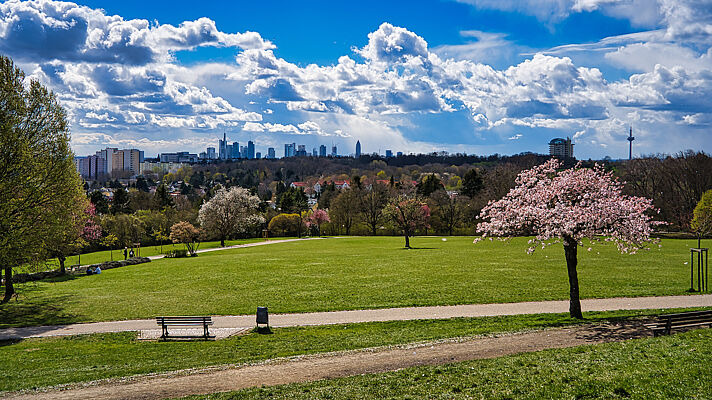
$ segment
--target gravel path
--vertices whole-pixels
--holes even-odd
[[[296,314],[270,314],[270,325],[274,327],[282,327],[404,320],[431,319],[443,319],[457,317],[473,317],[549,313],[568,313],[568,301],[542,301],[534,302],[418,307],[306,313]],[[29,327],[0,329],[0,340],[25,338],[112,332],[153,330],[157,328],[155,320],[131,320],[52,326]],[[701,295],[598,299],[585,299],[581,301],[583,311],[600,311],[702,307],[712,307],[712,294]],[[214,328],[229,328],[236,329],[251,328],[255,326],[255,315],[244,315],[240,316],[213,316]]]
[[[30,400],[41,399],[86,399],[111,400],[122,399],[159,399],[236,390],[253,387],[267,386],[390,371],[421,365],[438,365],[469,360],[490,358],[519,353],[600,343],[649,336],[649,331],[643,327],[641,321],[632,320],[613,324],[589,325],[491,337],[484,337],[402,346],[397,346],[279,359],[251,365],[228,366],[220,368],[180,371],[171,373],[101,381],[89,384],[72,386],[59,390],[21,394],[6,394],[10,398]]]

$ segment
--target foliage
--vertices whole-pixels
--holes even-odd
[[[122,187],[114,189],[112,203],[110,210],[113,215],[121,214],[128,214],[132,212],[129,204],[130,200],[128,192]]]
[[[443,190],[444,187],[440,179],[434,174],[430,174],[425,176],[422,180],[417,186],[416,191],[418,195],[424,198],[429,197],[433,193],[439,190]]]
[[[321,236],[321,225],[330,221],[329,215],[325,210],[317,209],[312,212],[307,219],[307,227],[316,226],[317,230],[319,236]]]
[[[300,213],[308,209],[308,199],[302,188],[289,187],[286,191],[280,194],[277,198],[277,205],[280,210],[285,213]]]
[[[73,155],[69,146],[70,137],[65,112],[53,94],[35,80],[26,81],[24,74],[9,58],[0,55],[0,250],[0,267],[4,269],[6,285],[3,302],[8,302],[14,293],[12,278],[13,269],[29,263],[37,262],[45,258],[48,244],[59,234],[73,224],[73,217],[82,206],[78,199],[84,196],[82,184],[73,162]]]
[[[464,206],[462,198],[456,194],[449,195],[445,190],[438,190],[431,195],[429,201],[432,212],[432,221],[437,223],[441,231],[447,232],[451,237],[455,228],[462,222],[464,213]]]
[[[160,210],[164,210],[168,208],[174,207],[174,202],[170,194],[166,185],[162,183],[162,184],[157,187],[153,197],[153,205],[155,209]]]
[[[301,217],[297,214],[292,214],[282,213],[272,218],[269,223],[268,227],[269,231],[275,233],[283,235],[296,235],[298,231],[303,229],[302,225],[303,223]]]
[[[209,234],[216,236],[224,246],[224,241],[231,236],[240,233],[244,233],[258,225],[264,223],[264,218],[256,213],[260,202],[258,197],[253,195],[246,189],[238,187],[233,187],[229,189],[220,189],[215,196],[201,206],[199,213],[198,218],[203,229]]]
[[[116,215],[108,215],[103,217],[101,223],[102,221],[103,230],[111,233],[115,235],[117,239],[117,244],[121,247],[132,247],[134,243],[139,243],[145,233],[143,222],[137,216],[130,214],[120,214]]]
[[[389,193],[389,188],[382,184],[374,183],[369,190],[362,194],[360,204],[360,210],[362,218],[371,230],[371,234],[375,236],[378,228],[381,224],[383,220],[383,210],[388,201]]]
[[[582,318],[578,292],[578,281],[576,268],[577,258],[576,249],[584,238],[594,242],[602,237],[607,241],[614,241],[620,252],[633,253],[649,241],[653,223],[649,213],[653,210],[652,201],[648,199],[622,195],[622,184],[612,177],[612,173],[604,171],[602,167],[586,168],[577,167],[560,171],[561,161],[553,159],[541,165],[521,172],[517,178],[515,187],[501,200],[491,203],[482,210],[481,217],[485,222],[478,224],[478,230],[485,236],[509,237],[520,234],[536,234],[530,243],[544,246],[560,242],[564,244],[570,283],[571,317]],[[533,252],[536,246],[528,248],[529,253]]]
[[[477,170],[473,168],[466,172],[463,177],[462,181],[462,185],[461,194],[465,195],[471,198],[473,198],[483,189],[484,185],[482,177],[479,174]]]
[[[170,233],[170,238],[173,243],[183,243],[191,256],[195,256],[198,248],[203,236],[203,231],[200,229],[185,221],[181,221],[171,226]]]
[[[693,218],[691,222],[691,228],[698,234],[698,238],[708,235],[712,233],[712,190],[709,190],[704,193],[701,199],[695,208],[693,214]],[[698,240],[698,248],[700,247],[699,238]]]
[[[410,249],[409,237],[414,235],[417,229],[425,228],[429,226],[430,210],[427,204],[417,197],[411,197],[403,195],[399,195],[391,200],[384,210],[384,215],[397,225],[402,232],[405,238],[405,247]]]
[[[353,226],[359,216],[360,204],[360,191],[357,189],[343,189],[331,202],[329,210],[329,214],[331,221],[340,227],[343,227],[346,235],[350,235],[352,226]]]
[[[93,191],[90,195],[90,199],[91,203],[95,206],[95,210],[97,214],[101,215],[109,213],[109,205],[106,199],[100,191]]]

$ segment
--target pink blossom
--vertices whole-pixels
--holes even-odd
[[[633,253],[650,241],[653,226],[661,223],[652,220],[653,209],[652,200],[641,197],[623,195],[621,183],[597,164],[592,168],[582,168],[580,164],[571,169],[556,171],[561,165],[559,160],[553,159],[543,164],[521,172],[516,180],[516,186],[500,200],[488,204],[479,215],[484,221],[476,227],[484,236],[507,237],[523,234],[531,234],[535,236],[530,242],[529,254],[534,251],[536,244],[548,245],[568,239],[581,243],[584,238],[594,241],[613,241],[621,252]]]

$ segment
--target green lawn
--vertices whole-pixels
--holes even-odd
[[[563,314],[534,315],[436,320],[403,321],[275,329],[272,335],[249,334],[217,341],[171,342],[137,341],[135,332],[85,335],[0,342],[0,392],[44,387],[75,382],[218,365],[245,363],[280,357],[429,341],[441,339],[554,327],[582,323]],[[659,310],[623,311],[589,314],[587,323],[611,319],[656,314]]]
[[[389,373],[357,376],[310,383],[261,388],[189,398],[221,400],[257,399],[494,399],[709,399],[712,395],[712,330],[704,329],[670,336],[556,350],[549,350],[486,360],[480,360],[434,367],[417,367]]]
[[[87,265],[110,261],[123,260],[123,249],[117,250],[110,251],[102,251],[70,256],[65,262],[65,266],[78,265]],[[171,250],[178,249],[185,249],[184,244],[168,244],[161,246],[147,246],[140,249],[140,256],[147,257],[164,254]],[[265,241],[264,239],[258,238],[226,240],[224,245],[229,246]],[[200,244],[199,250],[206,249],[216,248],[220,247],[220,241],[208,241]],[[57,260],[50,260],[43,269],[55,269],[59,268]],[[269,240],[281,240],[290,238],[275,238]]]
[[[252,314],[259,305],[269,306],[271,313],[300,312],[391,307],[568,299],[568,285],[563,250],[560,244],[526,255],[527,238],[516,238],[509,242],[487,241],[474,245],[471,238],[455,237],[443,241],[439,238],[414,238],[412,243],[418,249],[404,250],[401,237],[360,237],[283,243],[249,248],[210,252],[195,258],[157,260],[147,264],[107,270],[100,275],[67,277],[51,282],[37,282],[19,285],[20,299],[0,307],[0,327],[61,323],[147,318],[159,315],[201,315]],[[579,250],[579,277],[582,298],[684,294],[689,285],[689,247],[697,244],[693,240],[662,240],[662,247],[632,255],[620,255],[612,245],[594,245],[592,251]]]

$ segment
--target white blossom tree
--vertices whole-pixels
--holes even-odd
[[[478,224],[478,231],[484,235],[474,241],[476,242],[488,236],[507,237],[524,234],[536,235],[530,242],[529,254],[541,243],[542,247],[556,243],[563,243],[568,272],[570,292],[570,315],[574,318],[582,319],[577,272],[577,249],[584,238],[594,242],[602,240],[615,242],[619,250],[624,253],[634,253],[650,241],[651,227],[659,222],[653,222],[650,214],[654,209],[651,199],[622,195],[622,184],[598,164],[593,168],[582,168],[579,163],[575,168],[558,171],[561,166],[560,161],[553,159],[543,164],[521,172],[516,180],[516,186],[500,200],[488,204],[479,215],[485,222]]]
[[[199,211],[198,218],[202,228],[209,235],[217,237],[221,243],[221,247],[225,247],[225,240],[229,237],[236,234],[244,232],[258,224],[264,223],[264,218],[257,214],[260,199],[256,195],[251,195],[247,189],[239,187],[233,187],[229,189],[222,188],[207,202],[202,205]]]

